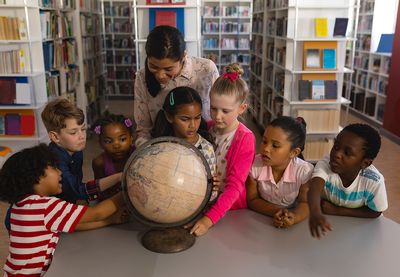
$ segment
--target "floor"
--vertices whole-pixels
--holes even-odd
[[[392,166],[400,164],[400,145],[397,144],[382,136],[382,146],[380,152],[374,162],[374,164],[384,176],[385,180],[388,197],[389,207],[384,213],[385,216],[400,224],[400,186],[397,185],[398,179],[398,171]],[[92,136],[88,135],[87,144],[84,153],[84,164],[83,169],[84,181],[88,181],[94,178],[92,168],[91,169],[92,158],[100,152],[101,150],[98,144],[97,134]],[[110,101],[109,112],[117,114],[121,113],[133,120],[133,101]],[[4,264],[8,255],[9,239],[6,229],[4,227],[0,229],[0,265]],[[251,119],[247,119],[245,123],[256,135],[257,147],[258,149],[261,142],[261,136],[258,129]],[[0,218],[4,219],[8,207],[7,203],[0,202]],[[356,123],[365,123],[357,117],[350,114],[349,115],[347,124]],[[342,109],[341,116],[341,126],[343,126],[345,121],[345,111]]]

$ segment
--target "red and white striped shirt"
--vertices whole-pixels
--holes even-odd
[[[4,266],[5,276],[43,276],[47,271],[51,263],[56,246],[61,232],[65,232],[72,233],[88,207],[73,204],[66,202],[54,197],[45,197],[38,195],[28,195],[12,206],[11,214],[10,253]]]

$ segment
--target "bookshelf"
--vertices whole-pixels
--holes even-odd
[[[260,131],[264,131],[270,121],[278,116],[285,115],[295,117],[302,115],[308,121],[306,141],[309,148],[311,144],[314,152],[305,159],[314,163],[325,154],[326,146],[320,146],[322,142],[329,145],[331,139],[340,131],[339,120],[341,105],[347,105],[351,102],[340,96],[345,73],[352,73],[352,69],[345,66],[346,50],[346,41],[355,40],[353,23],[354,12],[359,6],[354,4],[354,0],[339,0],[334,2],[311,0],[284,0],[280,1],[264,0],[259,0],[254,2],[253,22],[262,22],[263,26],[261,31],[253,29],[254,37],[251,46],[250,87],[253,88],[252,95],[252,102],[254,109],[254,119],[260,127]],[[326,101],[315,101],[299,100],[299,80],[306,81],[335,81],[338,89],[337,98]],[[319,49],[321,54],[325,49],[336,49],[336,57],[334,69],[327,70],[322,68],[323,58],[320,58],[321,67],[313,69],[307,68],[304,60],[308,49]],[[334,37],[333,32],[336,18],[349,18],[346,37]],[[328,28],[328,37],[316,37],[316,18],[327,18]],[[312,117],[304,116],[309,111],[322,113]],[[333,123],[334,129],[328,128],[328,120],[335,119]],[[323,115],[323,111],[334,111],[336,115]],[[318,120],[325,117],[326,121]],[[319,152],[318,156],[314,151]]]
[[[40,142],[48,143],[49,141],[46,130],[42,122],[40,115],[48,99],[47,95],[45,71],[40,23],[40,8],[37,1],[29,0],[23,1],[15,0],[13,5],[0,5],[0,18],[5,16],[12,17],[23,18],[25,30],[25,40],[19,39],[6,39],[0,40],[0,52],[19,51],[23,51],[25,57],[24,71],[19,69],[19,73],[13,72],[4,72],[0,74],[0,79],[10,78],[18,80],[15,82],[26,84],[24,92],[28,94],[25,98],[25,104],[18,105],[14,104],[6,105],[0,105],[0,115],[4,116],[4,120],[6,114],[19,114],[21,119],[24,115],[34,116],[34,131],[33,135],[0,135],[0,145],[9,147],[14,153],[26,147],[29,147]],[[11,154],[8,154],[4,157],[0,156],[0,167]]]
[[[107,88],[107,94],[110,99],[116,98],[118,99],[133,98],[134,78],[136,70],[136,54],[135,54],[133,5],[132,1],[104,1],[104,14],[105,22],[106,44]]]
[[[357,40],[353,51],[347,48],[346,61],[347,66],[354,69],[354,74],[345,74],[345,78],[343,92],[343,96],[351,101],[350,110],[359,116],[370,121],[380,126],[382,125],[390,68],[391,53],[381,53],[377,52],[380,39],[382,34],[393,34],[395,29],[398,1],[392,0],[385,1],[365,0],[361,0],[360,3],[359,17],[357,23]],[[347,47],[350,48],[351,44],[350,42]],[[354,61],[353,65],[350,61]]]
[[[222,75],[224,66],[237,61],[243,68],[245,72],[242,78],[249,80],[250,54],[250,46],[252,35],[251,30],[256,26],[252,20],[252,8],[253,2],[250,0],[246,0],[238,2],[234,2],[209,0],[202,0],[202,57],[213,60]]]
[[[155,22],[149,22],[154,19],[151,15],[158,9],[168,10],[172,11],[173,10],[180,14],[177,17],[178,26],[180,21],[184,27],[183,33],[186,44],[187,55],[200,57],[201,53],[200,48],[201,37],[200,32],[201,28],[200,17],[200,0],[187,0],[184,5],[177,4],[173,5],[155,5],[157,4],[146,5],[146,0],[133,0],[134,18],[134,24],[136,37],[135,41],[136,71],[143,67],[146,57],[145,46],[146,38],[150,31],[150,24],[154,25]]]
[[[105,37],[104,16],[103,12],[104,8],[103,2],[99,0],[80,0],[76,10],[73,15],[74,25],[78,30],[76,37],[78,52],[78,64],[81,71],[81,81],[77,88],[77,105],[85,112],[85,123],[88,129],[92,128],[97,119],[108,110],[108,99],[106,95],[107,82],[106,77],[107,70],[106,65]]]

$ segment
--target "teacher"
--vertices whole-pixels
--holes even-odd
[[[220,76],[214,63],[210,60],[196,57],[188,56],[185,50],[185,42],[182,33],[176,28],[166,25],[162,25],[152,29],[147,38],[145,49],[147,57],[145,63],[145,68],[140,69],[137,73],[136,77],[134,93],[134,119],[137,125],[135,136],[136,137],[135,146],[138,147],[145,142],[151,139],[151,133],[157,113],[161,109],[167,94],[176,87],[183,86],[187,86],[196,90],[202,98],[203,105],[202,114],[203,118],[207,121],[211,120],[210,115],[210,111],[209,92],[214,82]]]

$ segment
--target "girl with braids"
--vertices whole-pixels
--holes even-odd
[[[135,133],[136,139],[135,143],[136,147],[151,139],[151,132],[154,126],[155,119],[157,114],[163,105],[166,95],[172,90],[180,86],[184,86],[192,88],[200,95],[202,103],[202,115],[206,121],[210,121],[209,98],[209,92],[215,80],[218,78],[219,74],[215,65],[211,60],[188,56],[185,50],[185,42],[182,33],[176,28],[169,26],[164,25],[153,28],[147,37],[145,48],[147,57],[145,63],[145,67],[139,70],[136,75],[134,101],[134,119],[137,125]]]
[[[153,138],[164,136],[172,136],[180,138],[192,144],[199,149],[207,161],[214,181],[214,190],[210,199],[210,201],[215,200],[218,194],[219,179],[217,175],[215,175],[216,163],[216,159],[214,151],[214,144],[212,136],[207,130],[207,123],[202,116],[202,103],[200,95],[193,89],[189,87],[178,87],[169,92],[160,111],[158,112],[152,133]]]
[[[214,125],[211,127],[210,132],[214,139],[216,145],[217,169],[217,174],[222,182],[219,188],[219,196],[214,205],[206,212],[204,217],[192,224],[185,226],[185,228],[191,228],[190,232],[198,236],[204,235],[212,225],[216,224],[217,221],[224,216],[227,210],[247,208],[246,197],[245,182],[255,157],[255,137],[253,133],[238,121],[238,117],[246,110],[247,106],[246,101],[249,91],[246,83],[241,77],[244,71],[238,63],[227,65],[224,76],[218,78],[212,87],[210,93],[210,107],[211,117]]]
[[[260,154],[256,156],[255,160],[251,168],[246,182],[247,198],[248,206],[252,209],[273,218],[273,222],[276,227],[281,228],[288,227],[303,220],[309,216],[309,210],[307,200],[307,195],[314,166],[299,158],[304,147],[306,135],[306,123],[302,117],[295,118],[284,116],[275,119],[269,124],[265,131],[260,148]],[[296,206],[292,213],[288,209]]]
[[[110,114],[99,119],[99,125],[95,127],[95,131],[99,136],[99,144],[103,151],[94,158],[92,162],[92,166],[94,173],[95,179],[100,179],[123,171],[125,164],[135,149],[134,145],[132,145],[133,141],[133,135],[131,130],[132,122],[122,115],[118,115]],[[106,191],[105,195],[107,198],[107,194],[113,195],[120,189],[120,182],[109,189],[108,194]]]

